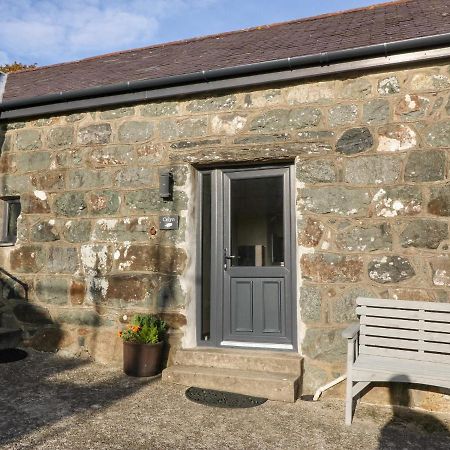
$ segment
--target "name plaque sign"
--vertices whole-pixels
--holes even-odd
[[[179,216],[177,215],[163,215],[165,216],[160,216],[159,220],[160,222],[159,227],[160,225],[160,230],[178,230],[179,228]]]

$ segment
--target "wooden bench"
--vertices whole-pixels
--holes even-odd
[[[358,298],[356,310],[360,323],[352,325],[341,334],[348,339],[346,407],[345,416],[345,424],[350,425],[353,417],[354,401],[371,382],[393,382],[416,383],[450,389],[450,304],[429,302],[391,300],[367,298]]]

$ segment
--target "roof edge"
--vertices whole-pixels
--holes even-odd
[[[60,92],[41,96],[0,102],[0,120],[10,117],[26,117],[32,115],[26,111],[33,111],[33,116],[41,108],[51,105],[51,112],[61,112],[71,110],[70,103],[89,99],[91,106],[96,98],[99,106],[103,104],[102,98],[118,96],[117,104],[121,104],[119,98],[125,94],[164,89],[167,93],[166,97],[183,95],[183,86],[188,93],[188,86],[201,84],[205,85],[203,92],[208,91],[208,84],[223,80],[231,80],[263,74],[297,71],[301,69],[316,68],[329,68],[340,63],[356,61],[379,57],[387,59],[392,56],[417,50],[429,50],[445,47],[450,47],[450,33],[436,35],[378,44],[304,56],[287,58],[205,71],[154,79],[131,81],[73,91]],[[331,70],[325,70],[326,75],[334,72]],[[234,88],[239,86],[234,82]]]

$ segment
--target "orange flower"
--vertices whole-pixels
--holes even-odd
[[[122,337],[122,331],[118,331],[118,336],[121,337]]]
[[[131,328],[133,332],[137,333],[140,329],[140,327],[138,326],[132,326]]]

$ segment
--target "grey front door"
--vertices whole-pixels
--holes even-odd
[[[223,257],[221,270],[223,291],[222,320],[222,345],[253,343],[262,346],[288,348],[293,344],[292,275],[292,210],[290,169],[286,167],[223,171],[219,179],[221,184],[223,212],[223,237],[219,240]]]

